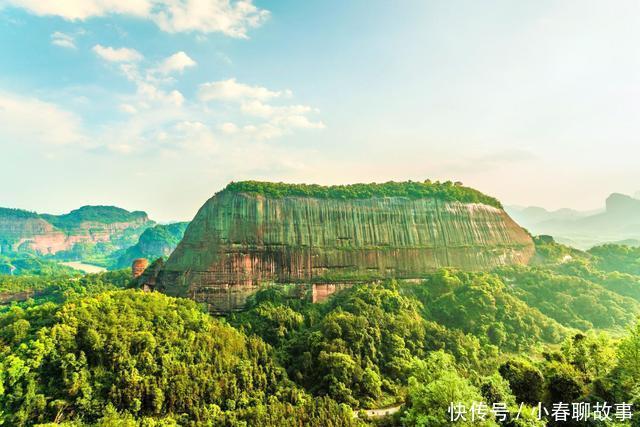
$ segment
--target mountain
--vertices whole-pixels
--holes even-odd
[[[0,253],[28,253],[52,256],[61,259],[72,259],[81,260],[90,257],[98,260],[103,256],[112,252],[135,244],[143,231],[154,225],[145,212],[137,211],[132,212],[113,206],[84,206],[66,214],[60,215],[42,214],[16,209],[0,208]]]
[[[570,221],[582,218],[593,214],[597,212],[587,212],[564,208],[552,211],[550,211],[541,207],[531,206],[527,207],[513,206],[506,206],[505,209],[508,213],[515,221],[529,229],[529,227],[535,228],[535,225],[549,221]]]
[[[511,209],[509,211],[517,221],[534,234],[546,234],[553,235],[557,241],[583,249],[605,243],[622,242],[633,242],[640,239],[640,200],[620,193],[613,193],[606,199],[604,211],[587,213],[565,209],[553,212],[547,212],[540,208],[528,208],[523,210]]]
[[[115,268],[123,268],[131,266],[134,259],[141,258],[145,258],[149,260],[154,260],[160,257],[168,257],[173,251],[183,237],[185,231],[189,223],[187,222],[179,222],[177,223],[163,225],[159,224],[145,230],[141,235],[137,243],[125,250],[123,254],[119,256],[115,264]]]
[[[535,252],[531,237],[508,216],[498,201],[475,190],[451,183],[411,182],[324,187],[316,185],[275,184],[248,181],[232,183],[205,203],[187,229],[184,238],[169,258],[157,281],[158,289],[174,296],[189,296],[209,304],[212,309],[223,311],[241,307],[259,283],[264,281],[312,283],[321,296],[332,292],[338,286],[390,277],[416,278],[441,267],[457,267],[469,270],[481,270],[507,264],[526,264]]]

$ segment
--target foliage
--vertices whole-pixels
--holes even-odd
[[[599,269],[608,272],[614,272],[627,273],[635,275],[640,275],[640,247],[632,247],[623,245],[610,244],[594,247],[587,252],[595,257],[594,265]]]
[[[534,405],[542,401],[544,390],[544,378],[540,370],[528,361],[521,359],[516,359],[505,362],[499,369],[500,375],[507,380],[514,395],[517,402],[522,402]]]
[[[18,276],[23,275],[50,276],[67,274],[68,275],[74,274],[74,269],[60,264],[58,262],[50,260],[27,253],[14,254],[10,257],[0,255],[0,275],[14,275]]]
[[[71,228],[76,227],[82,222],[97,222],[106,224],[110,224],[120,222],[130,222],[143,220],[147,220],[147,213],[140,211],[135,211],[131,212],[121,208],[113,206],[83,206],[66,214],[60,215],[43,214],[39,216],[50,222],[55,226],[62,229],[67,230]]]
[[[23,307],[30,307],[50,301],[58,303],[110,290],[122,289],[129,286],[131,279],[131,274],[128,269],[102,273],[81,275],[77,271],[70,275],[48,276],[12,276],[0,275],[0,295],[6,295],[5,299],[0,302],[0,313],[10,310],[15,305]]]
[[[411,295],[404,295],[397,283],[392,281],[381,284],[355,286],[336,295],[326,304],[319,305],[302,303],[273,288],[258,292],[253,306],[245,312],[231,316],[229,321],[249,333],[257,334],[278,349],[278,355],[283,365],[287,366],[290,377],[315,394],[327,395],[356,407],[373,407],[393,403],[389,398],[397,395],[407,384],[413,359],[425,357],[429,351],[444,349],[453,354],[461,370],[468,371],[479,368],[482,359],[489,356],[481,348],[480,340],[459,330],[451,329],[422,317],[423,305]]]
[[[637,301],[614,292],[595,282],[576,275],[563,274],[553,269],[541,267],[531,267],[513,266],[499,269],[495,271],[516,297],[563,325],[586,331],[592,328],[622,330],[634,321],[635,317],[640,313],[640,305]]]
[[[204,313],[191,301],[131,290],[105,293],[67,303],[59,308],[51,303],[23,310],[15,308],[0,318],[2,345],[0,368],[1,387],[0,408],[5,423],[18,426],[41,422],[72,420],[79,414],[83,421],[103,423],[146,417],[162,418],[176,417],[181,425],[207,421],[215,426],[219,420],[228,425],[237,425],[255,420],[265,421],[260,425],[280,425],[281,420],[292,424],[312,419],[311,425],[319,425],[318,417],[335,418],[337,425],[355,425],[350,413],[328,400],[315,402],[287,380],[285,372],[271,359],[269,347],[257,337],[248,337]]]
[[[0,207],[0,219],[35,219],[39,217],[37,213],[30,211],[20,209],[8,208],[4,208]]]
[[[452,424],[448,410],[451,404],[461,404],[468,408],[474,403],[485,403],[479,390],[457,372],[456,366],[453,357],[442,351],[432,352],[425,360],[415,361],[409,381],[408,394],[408,408],[403,419],[404,424],[408,426],[425,427],[448,426]],[[484,422],[478,421],[473,422],[470,418],[464,421],[460,420],[454,425],[467,426],[496,426],[497,424],[490,418]]]
[[[528,306],[510,293],[498,276],[486,273],[472,273],[443,269],[428,276],[420,286],[411,285],[406,287],[407,291],[415,295],[422,304],[424,317],[448,328],[461,330],[479,337],[482,345],[493,345],[509,351],[524,350],[539,342],[558,343],[566,332],[561,325]]]
[[[231,182],[222,192],[259,194],[270,197],[277,198],[290,196],[299,197],[309,197],[325,199],[363,199],[375,197],[406,197],[414,199],[425,198],[434,198],[447,201],[459,201],[465,203],[481,203],[499,208],[503,208],[499,201],[476,190],[450,181],[443,182],[426,180],[422,182],[409,181],[405,182],[393,182],[326,186],[314,184],[294,184],[251,181]]]
[[[111,263],[114,268],[122,268],[129,267],[135,258],[145,258],[152,260],[169,255],[182,239],[189,222],[179,222],[177,223],[162,225],[155,225],[154,227],[148,228],[140,235],[138,242],[120,253],[114,254],[113,258],[116,258]]]
[[[633,323],[640,304],[640,278],[630,269],[623,273],[613,270],[628,260],[618,248],[586,254],[543,239],[535,244],[547,249],[534,266],[505,267],[489,272],[467,272],[445,269],[430,273],[421,282],[388,282],[357,285],[336,294],[320,305],[303,300],[300,285],[266,287],[252,297],[248,310],[222,319],[212,318],[192,301],[129,290],[130,270],[87,275],[0,276],[0,293],[8,296],[28,293],[32,299],[0,307],[0,420],[7,425],[31,425],[164,426],[191,425],[337,426],[378,425],[432,426],[449,425],[449,403],[506,403],[509,414],[504,427],[554,425],[551,420],[538,420],[531,407],[539,402],[638,402],[640,397],[640,323]],[[352,410],[404,404],[397,416],[380,422],[354,417]],[[489,418],[483,425],[495,425],[499,422]]]

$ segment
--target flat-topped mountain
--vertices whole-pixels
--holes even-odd
[[[361,282],[389,277],[416,278],[439,267],[457,267],[468,270],[481,270],[507,264],[526,264],[534,253],[534,245],[530,236],[506,214],[497,200],[458,183],[414,182],[333,186],[278,184],[249,181],[232,183],[205,203],[187,229],[184,237],[159,274],[157,288],[171,295],[187,296],[208,303],[213,310],[223,311],[241,307],[247,295],[262,282],[328,284]]]
[[[132,212],[113,206],[84,206],[66,214],[60,215],[41,214],[17,209],[0,208],[0,253],[30,252],[40,255],[53,255],[71,251],[80,251],[81,245],[94,245],[103,244],[105,250],[114,250],[128,247],[136,243],[137,239],[144,230],[155,223],[148,218],[146,212],[136,211]]]

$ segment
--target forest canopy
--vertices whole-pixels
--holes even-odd
[[[465,203],[481,203],[502,209],[501,203],[496,199],[486,195],[477,190],[449,181],[443,182],[426,180],[422,182],[413,181],[377,183],[324,186],[313,184],[295,184],[254,181],[243,181],[229,183],[221,192],[257,194],[270,197],[277,198],[292,196],[299,197],[309,197],[325,199],[363,199],[377,197],[405,197],[413,199],[426,198],[433,198],[445,201],[457,201]]]
[[[430,273],[421,281],[389,281],[356,285],[335,294],[324,303],[312,304],[295,285],[266,285],[251,298],[248,310],[221,318],[213,317],[193,301],[131,289],[130,270],[88,275],[0,276],[0,293],[11,296],[31,291],[31,298],[0,305],[0,422],[5,425],[128,426],[393,426],[449,426],[448,407],[452,400],[464,405],[504,403],[505,420],[490,417],[482,423],[462,422],[455,425],[514,426],[561,426],[548,417],[540,420],[535,413],[538,404],[550,407],[556,402],[637,402],[640,385],[640,291],[640,276],[611,270],[633,251],[618,247],[578,254],[544,239],[535,241],[543,253],[535,266],[499,268],[487,273],[443,269]],[[364,410],[398,411],[385,419],[370,418]]]

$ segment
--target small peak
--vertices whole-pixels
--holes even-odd
[[[132,263],[132,275],[134,279],[136,279],[140,277],[144,272],[148,266],[149,265],[149,261],[145,258],[136,258]]]

